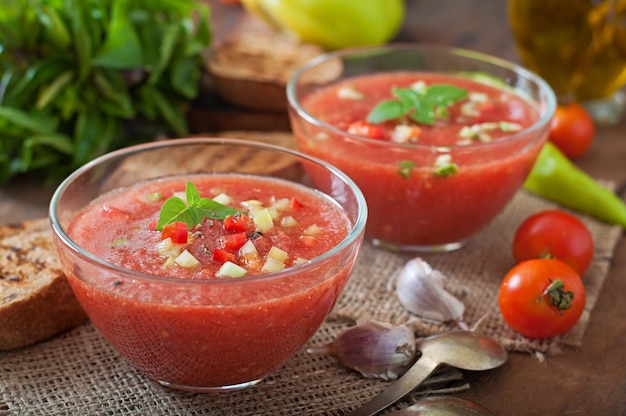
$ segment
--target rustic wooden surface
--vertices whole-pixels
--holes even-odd
[[[499,415],[511,416],[542,415],[626,415],[626,302],[622,301],[626,289],[626,241],[622,238],[618,244],[606,284],[591,318],[582,347],[542,360],[523,354],[513,354],[506,365],[494,371],[483,373],[467,373],[472,387],[459,395],[480,403]],[[517,57],[506,19],[505,1],[491,0],[407,0],[408,17],[397,40],[444,44],[472,49],[516,61]],[[599,129],[594,146],[589,153],[577,161],[578,165],[595,177],[610,180],[622,185],[626,179],[626,121],[617,126]],[[0,189],[0,222],[4,223],[29,218],[45,217],[52,190],[24,180],[18,180]],[[226,36],[241,16],[240,7],[223,5],[214,0],[206,0],[211,6],[216,41]],[[197,104],[204,110],[213,108],[221,111],[218,128],[244,128],[247,121],[258,122],[258,115],[245,115],[243,125],[234,126],[227,120],[239,120],[240,115],[236,109],[225,107],[209,93]],[[285,129],[284,117],[277,115],[263,120],[265,128]]]

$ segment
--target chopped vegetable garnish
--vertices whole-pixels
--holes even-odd
[[[225,277],[236,278],[245,276],[247,273],[246,269],[234,263],[227,261],[220,268],[216,273],[216,277]]]
[[[161,235],[161,240],[171,239],[173,243],[178,244],[183,244],[187,243],[188,239],[188,227],[186,223],[177,221],[164,226]]]
[[[114,247],[126,245],[129,243],[129,239],[126,237],[121,237],[119,238],[114,240],[109,243],[109,247]]]
[[[457,165],[452,162],[452,158],[450,154],[445,154],[438,156],[433,167],[435,168],[434,173],[436,176],[443,177],[447,177],[452,175],[456,173],[458,169]]]
[[[185,250],[183,250],[180,255],[176,257],[175,262],[178,266],[188,268],[196,267],[200,265],[200,263],[189,251]]]
[[[411,172],[415,165],[416,165],[415,162],[411,161],[403,160],[405,161],[400,161],[398,164],[398,174],[403,178],[407,179],[411,177]]]
[[[272,216],[270,212],[267,208],[263,208],[254,214],[253,219],[254,223],[261,232],[265,232],[270,230],[274,227],[273,220]]]
[[[186,189],[185,194],[186,198],[186,202],[179,197],[174,196],[166,200],[162,207],[156,229],[161,230],[166,225],[178,221],[186,223],[189,228],[202,223],[205,218],[216,219],[223,219],[228,216],[238,214],[239,210],[228,207],[210,199],[200,197],[197,189],[189,180],[186,185]]]
[[[342,99],[359,100],[365,99],[364,98],[364,94],[358,91],[352,86],[347,86],[340,88],[338,91],[338,97]]]
[[[392,88],[392,94],[398,99],[394,100],[385,100],[376,105],[367,117],[367,121],[371,123],[377,123],[398,118],[404,116],[408,116],[416,122],[428,125],[432,125],[438,116],[443,117],[447,116],[447,107],[467,96],[467,90],[452,85],[444,84],[434,84],[430,86],[425,87],[423,91],[419,91],[414,88]]]

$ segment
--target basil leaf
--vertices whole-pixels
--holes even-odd
[[[391,120],[403,116],[407,112],[402,102],[394,100],[387,100],[381,102],[375,106],[373,110],[369,113],[366,120],[371,123],[380,123],[384,121]]]
[[[168,198],[164,203],[161,209],[159,219],[157,223],[156,230],[161,230],[166,225],[178,221],[184,222],[189,226],[195,225],[195,223],[189,214],[187,205],[181,198],[173,196],[175,197]]]
[[[59,120],[42,112],[38,112],[28,113],[19,109],[10,107],[0,106],[0,118],[4,118],[11,123],[33,133],[44,134],[50,134],[55,131],[59,124]]]
[[[116,148],[154,139],[157,132],[175,136],[187,135],[186,112],[198,92],[204,53],[211,40],[208,7],[199,0],[0,0],[0,166],[0,182],[5,182],[17,174],[37,170],[40,177],[61,179],[83,163]],[[62,137],[71,139],[57,142]],[[151,76],[153,84],[146,82]]]
[[[200,199],[199,191],[197,189],[194,184],[188,181],[186,185],[186,198],[189,205],[197,205]]]
[[[213,200],[203,198],[198,204],[198,208],[202,211],[205,217],[212,219],[223,219],[228,216],[237,214],[241,212],[241,211],[221,204]]]
[[[186,223],[189,228],[202,224],[205,218],[214,219],[223,219],[228,216],[237,214],[242,211],[224,205],[210,199],[200,197],[198,190],[189,180],[186,185],[185,195],[187,200],[187,204],[180,198],[176,196],[167,199],[162,206],[156,228],[156,230],[161,230],[166,225],[178,221]]]
[[[468,95],[466,90],[452,85],[442,84],[433,84],[422,91],[418,91],[411,88],[393,88],[392,93],[398,100],[385,100],[377,104],[374,108],[368,115],[366,121],[373,123],[379,123],[384,121],[396,119],[404,116],[408,116],[416,122],[421,124],[432,125],[437,117],[447,115],[447,107],[458,101],[463,99]]]
[[[100,67],[120,69],[129,69],[142,66],[143,62],[142,48],[137,34],[129,18],[129,2],[124,0],[115,1],[111,21],[108,28],[106,40],[104,44],[93,60],[93,64]]]

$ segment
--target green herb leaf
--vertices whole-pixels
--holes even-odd
[[[468,95],[467,90],[452,85],[444,84],[434,84],[419,91],[411,88],[396,88],[392,89],[392,93],[398,100],[386,100],[379,103],[367,116],[367,121],[371,123],[377,123],[402,117],[403,116],[408,116],[418,123],[432,125],[437,117],[447,117],[447,108],[454,103],[463,99]]]
[[[162,230],[165,225],[175,222],[184,222],[190,228],[202,223],[205,218],[214,219],[223,219],[228,216],[237,214],[242,211],[221,204],[211,199],[200,197],[198,190],[189,180],[186,185],[185,195],[187,202],[176,196],[168,198],[163,204],[157,224],[156,230]]]
[[[0,0],[0,183],[20,174],[34,172],[46,182],[55,183],[86,162],[106,152],[125,146],[153,140],[157,134],[180,137],[188,133],[186,113],[198,93],[205,52],[211,41],[210,8],[200,0]]]

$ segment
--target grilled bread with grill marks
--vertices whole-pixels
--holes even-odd
[[[28,346],[51,337],[85,322],[87,318],[74,296],[62,271],[52,240],[52,232],[48,219],[43,218],[10,224],[0,225],[0,351]]]

